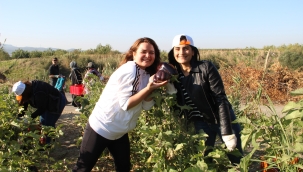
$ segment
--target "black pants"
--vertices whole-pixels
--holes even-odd
[[[106,147],[113,157],[116,171],[123,172],[129,172],[131,164],[130,163],[130,145],[129,141],[128,134],[126,134],[120,138],[116,140],[109,140],[103,137],[98,134],[90,127],[89,123],[87,123],[84,134],[80,150],[80,156],[79,156],[76,164],[73,169],[73,172],[90,172],[96,163],[98,159]]]

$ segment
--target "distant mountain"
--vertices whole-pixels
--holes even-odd
[[[38,47],[16,47],[12,45],[6,44],[4,44],[3,47],[4,51],[5,51],[11,55],[12,53],[13,52],[18,49],[21,49],[27,51],[44,51],[49,49],[50,48]],[[57,50],[59,48],[53,48],[49,47],[53,50]],[[70,50],[66,50],[68,51],[72,51],[74,49],[68,49]]]

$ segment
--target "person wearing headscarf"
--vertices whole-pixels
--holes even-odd
[[[80,69],[78,67],[76,62],[74,61],[73,60],[70,64],[71,72],[69,76],[72,85],[78,84],[82,84],[82,75]],[[79,111],[81,109],[81,105],[79,101],[76,100],[77,97],[82,95],[76,95],[72,94],[72,100],[73,98],[72,105],[75,107],[77,107],[76,111]]]

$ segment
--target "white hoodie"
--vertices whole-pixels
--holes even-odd
[[[127,110],[128,102],[130,97],[138,92],[147,86],[149,79],[150,75],[145,72],[145,70],[140,69],[138,65],[133,61],[128,61],[127,63],[119,67],[111,76],[104,89],[89,118],[89,123],[92,129],[97,133],[105,138],[111,140],[115,140],[121,138],[125,134],[135,128],[137,121],[142,109],[149,110],[154,105],[154,101],[142,101],[137,105]]]

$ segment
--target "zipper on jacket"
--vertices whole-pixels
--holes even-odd
[[[215,114],[209,102],[204,89],[202,85],[201,86],[201,87],[203,91],[205,98],[213,114],[215,121],[216,124],[218,124],[218,122]],[[200,78],[202,83],[202,75],[203,71],[201,69],[199,64],[198,67],[200,69],[201,73]]]
[[[213,114],[215,121],[216,124],[218,124],[218,122],[216,118],[215,113],[214,113],[212,108],[208,100],[205,92],[203,86],[201,86],[205,97],[208,104]]]

